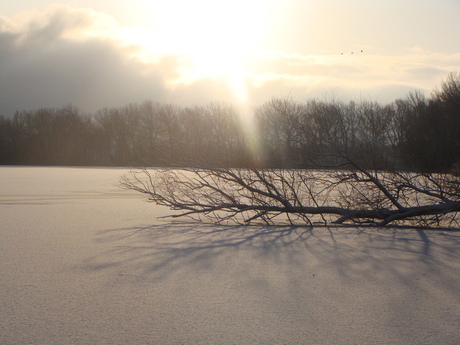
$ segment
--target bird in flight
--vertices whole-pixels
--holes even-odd
[[[363,53],[364,52],[361,48],[360,52]],[[350,54],[354,54],[353,50]],[[345,53],[341,52],[341,56],[342,55]]]

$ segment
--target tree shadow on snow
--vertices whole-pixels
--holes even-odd
[[[460,257],[460,230],[443,231],[428,229],[320,227],[276,226],[246,226],[216,225],[191,222],[171,223],[144,226],[101,230],[95,234],[95,241],[106,246],[105,251],[84,261],[83,269],[93,272],[110,270],[119,282],[132,280],[158,281],[176,274],[183,279],[199,277],[206,274],[223,275],[235,274],[242,276],[262,275],[261,270],[279,270],[280,274],[307,275],[318,278],[325,272],[329,274],[333,273],[343,280],[369,280],[379,271],[408,285],[415,284],[424,275],[435,276],[447,284],[458,284],[456,274]]]

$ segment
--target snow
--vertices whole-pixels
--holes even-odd
[[[156,219],[171,211],[145,202],[145,196],[117,187],[118,179],[128,169],[37,167],[0,167],[0,344],[356,344],[458,344],[460,340],[460,232],[413,229],[379,229],[224,226]]]

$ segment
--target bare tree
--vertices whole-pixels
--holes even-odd
[[[124,188],[134,190],[147,195],[149,201],[179,211],[169,217],[181,217],[186,216],[201,220],[207,219],[217,223],[232,221],[242,224],[260,221],[270,224],[278,222],[301,223],[311,225],[320,223],[325,224],[354,224],[383,226],[390,224],[425,226],[458,226],[458,217],[457,213],[460,209],[460,182],[454,176],[445,174],[422,174],[391,172],[372,172],[362,169],[349,159],[347,170],[333,170],[257,169],[190,168],[173,169],[139,170],[123,177],[121,183]]]
[[[296,102],[290,97],[273,98],[256,110],[256,117],[260,143],[264,150],[264,160],[275,164],[282,167],[290,167],[299,165],[299,160],[296,155],[301,133],[299,123],[305,111],[304,106]]]

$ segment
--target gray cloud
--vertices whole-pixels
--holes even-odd
[[[100,107],[118,105],[154,97],[165,98],[167,91],[159,69],[151,68],[129,57],[126,49],[109,40],[94,38],[80,41],[70,40],[62,37],[66,30],[85,23],[83,19],[70,21],[70,26],[61,18],[53,15],[45,26],[31,26],[27,32],[13,33],[7,31],[0,34],[0,112],[7,115],[11,114],[16,110],[60,106],[71,103],[81,107],[85,110],[92,111]]]
[[[44,107],[60,107],[71,103],[86,111],[92,112],[100,108],[124,105],[133,102],[138,102],[148,99],[161,102],[169,102],[181,104],[198,104],[215,100],[232,101],[232,92],[224,80],[214,79],[203,79],[187,85],[176,85],[173,89],[167,82],[179,76],[180,58],[173,55],[163,56],[156,62],[147,63],[132,57],[132,52],[138,48],[123,46],[118,42],[105,38],[89,38],[82,40],[74,40],[64,37],[67,31],[82,28],[89,24],[88,18],[74,16],[68,21],[57,15],[50,15],[45,25],[30,24],[25,32],[0,32],[0,114],[11,115],[17,110],[26,110]]]

